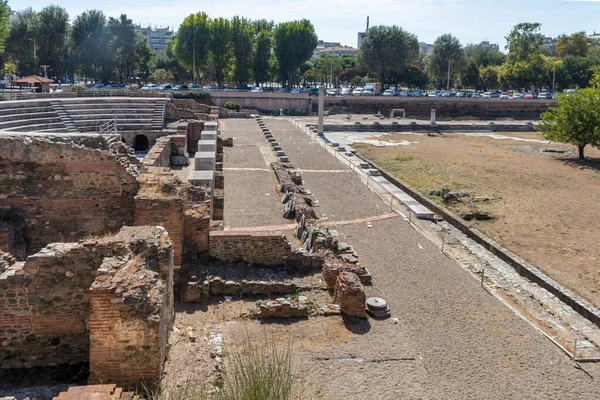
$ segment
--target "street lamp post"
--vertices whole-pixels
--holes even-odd
[[[196,55],[195,48],[195,42],[193,45],[193,85],[197,84],[196,83],[195,78],[196,71],[195,62],[195,53]]]
[[[39,67],[43,68],[44,72],[44,77],[47,78],[47,68],[49,68],[49,65],[42,65]]]
[[[449,89],[450,81],[450,66],[451,60],[449,57],[448,62],[448,67],[447,84],[447,91],[451,90]]]

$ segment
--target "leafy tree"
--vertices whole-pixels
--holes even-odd
[[[192,72],[196,75],[198,70],[206,68],[209,58],[209,44],[211,40],[211,26],[209,18],[207,14],[203,12],[194,13],[185,18],[179,28],[174,42],[173,53],[179,63],[189,70],[193,69],[194,52],[195,53],[196,71]]]
[[[39,38],[39,20],[38,13],[34,12],[31,8],[17,12],[15,20],[11,24],[9,34],[6,40],[6,56],[11,57],[18,62],[16,74],[21,75],[26,75],[37,74],[39,63],[37,59],[37,50],[39,47],[37,42]]]
[[[536,56],[540,55],[543,41],[543,36],[540,32],[541,24],[537,23],[522,23],[515,25],[507,37],[505,37],[507,44],[506,48],[508,51],[508,62],[513,63],[526,61],[530,60]]]
[[[405,81],[409,88],[423,88],[427,85],[428,77],[423,69],[420,65],[416,64],[412,64],[407,67],[405,77]]]
[[[461,80],[462,84],[468,87],[473,88],[477,87],[479,82],[480,76],[480,70],[474,58],[470,58],[465,68],[461,74]]]
[[[171,72],[164,69],[158,69],[154,71],[153,76],[154,80],[155,80],[160,83],[163,82],[173,79],[173,74],[172,76]]]
[[[271,34],[269,30],[265,29],[259,31],[255,39],[252,64],[252,72],[254,80],[257,86],[261,83],[269,81],[271,76],[270,71],[271,67],[270,63],[271,55]]]
[[[499,75],[498,68],[493,66],[488,66],[480,69],[479,80],[484,89],[485,90],[498,88],[499,79]]]
[[[253,55],[253,47],[254,31],[251,21],[242,17],[235,16],[232,20],[232,38],[233,46],[234,68],[233,72],[234,80],[242,87],[246,87],[250,79],[250,73],[252,65]]]
[[[340,59],[343,69],[345,69],[356,66],[357,59],[356,55],[350,54],[341,54]]]
[[[0,0],[0,55],[4,53],[5,49],[5,42],[10,30],[9,20],[8,0]]]
[[[346,83],[351,82],[356,76],[361,77],[365,75],[360,69],[354,66],[345,69],[341,72],[339,77],[341,81],[346,82]]]
[[[64,73],[65,67],[64,63],[67,52],[69,26],[68,22],[69,16],[65,9],[54,5],[50,5],[41,10],[38,14],[37,38],[36,43],[38,47],[37,53],[39,65],[49,65],[47,72],[49,76],[60,76]]]
[[[539,128],[543,136],[550,140],[563,143],[569,143],[578,147],[579,159],[584,160],[584,149],[588,144],[596,147],[600,147],[600,90],[596,88],[589,88],[587,89],[580,89],[576,94],[559,95],[557,106],[542,114]]]
[[[109,64],[109,54],[107,44],[108,40],[107,23],[106,18],[101,10],[89,10],[76,17],[74,21],[71,33],[71,37],[79,70],[86,76],[96,78],[101,77],[106,80]]]
[[[447,86],[448,74],[450,68],[450,82],[454,81],[456,77],[462,69],[465,63],[465,56],[462,46],[457,38],[449,34],[444,34],[437,38],[433,45],[433,49],[428,58],[428,66],[427,71],[435,86],[440,88]]]
[[[118,71],[119,81],[130,78],[133,74],[133,68],[135,57],[136,36],[132,20],[128,18],[126,14],[121,14],[119,18],[110,17],[108,23],[107,29],[111,39],[109,46],[117,66]]]
[[[211,59],[214,67],[215,77],[219,86],[222,86],[224,82],[225,72],[228,67],[231,58],[232,42],[232,36],[233,32],[231,23],[226,18],[218,18],[211,21],[210,25],[211,39],[209,43],[209,48],[211,55]]]
[[[359,50],[357,62],[359,67],[367,72],[377,74],[381,83],[385,83],[388,76],[394,76],[397,83],[401,75],[409,64],[416,59],[418,52],[418,40],[416,36],[394,25],[395,26],[377,26],[370,28],[368,34],[363,41]]]
[[[587,36],[585,32],[577,32],[568,36],[562,35],[559,39],[556,45],[556,50],[558,57],[563,58],[566,56],[573,56],[586,57],[591,49],[593,43],[592,39]]]
[[[486,67],[489,65],[501,65],[506,61],[506,57],[503,53],[498,50],[495,50],[486,45],[480,44],[469,44],[464,48],[465,56],[469,59],[473,59],[478,67]]]
[[[274,31],[274,53],[278,63],[279,73],[281,77],[287,79],[287,88],[290,89],[293,83],[299,68],[304,62],[311,58],[313,52],[317,45],[318,39],[313,26],[309,20],[303,19],[299,21],[286,22],[278,24]]]
[[[134,50],[134,76],[141,78],[144,82],[147,81],[150,74],[151,62],[154,54],[152,50],[148,44],[146,37],[139,34],[136,35]]]

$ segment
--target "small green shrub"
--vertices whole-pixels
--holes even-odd
[[[224,105],[223,107],[229,110],[238,111],[240,111],[241,107],[238,103],[227,101]]]

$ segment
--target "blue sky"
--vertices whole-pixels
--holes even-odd
[[[420,41],[431,43],[441,34],[451,33],[459,38],[463,44],[486,40],[505,46],[504,38],[515,24],[521,22],[542,22],[542,33],[551,36],[579,31],[600,32],[600,0],[353,0],[227,0],[194,2],[159,0],[61,0],[58,4],[66,9],[72,18],[88,9],[102,9],[107,16],[116,16],[125,12],[133,21],[144,25],[177,27],[188,14],[204,10],[210,17],[230,17],[239,14],[253,19],[264,18],[277,22],[305,18],[311,20],[320,38],[327,41],[338,41],[356,48],[357,32],[365,29],[367,14],[372,25],[397,25],[417,35]],[[51,3],[43,0],[16,1],[9,0],[9,5],[14,11],[29,7],[38,10]]]

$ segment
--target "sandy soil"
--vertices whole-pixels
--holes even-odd
[[[495,217],[492,221],[474,221],[471,225],[481,230],[596,306],[600,306],[600,249],[597,244],[600,227],[600,151],[591,147],[586,148],[587,162],[578,162],[574,146],[474,137],[449,133],[439,136],[431,137],[424,135],[414,136],[414,142],[410,146],[376,147],[359,144],[355,146],[360,154],[374,161],[424,194],[446,187],[456,190],[466,190],[475,196],[492,197],[492,201],[481,206]],[[511,135],[521,138],[544,140],[535,133],[516,133]],[[388,135],[385,140],[404,139],[407,135]]]

